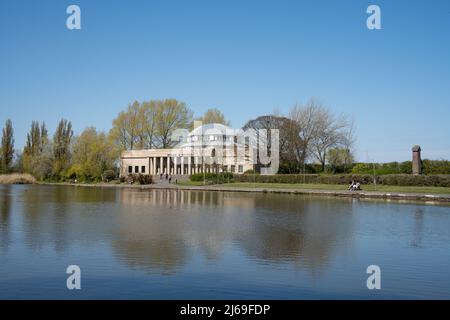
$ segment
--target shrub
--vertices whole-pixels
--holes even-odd
[[[193,181],[200,182],[204,180],[204,178],[206,182],[210,184],[213,183],[219,183],[232,182],[233,180],[233,174],[228,172],[224,172],[219,174],[213,173],[197,173],[190,176],[190,180]]]
[[[140,174],[137,176],[137,180],[139,184],[144,185],[152,184],[153,183],[152,178],[150,175],[146,175]]]
[[[14,174],[10,174],[0,175],[0,184],[31,184],[36,183],[36,179],[31,175],[30,174],[26,174],[12,173]]]
[[[150,175],[136,174],[129,174],[126,179],[125,181],[129,184],[133,184],[137,183],[143,185],[153,184],[152,178]]]
[[[446,160],[430,160],[426,159],[422,161],[422,165],[423,173],[428,175],[431,174],[450,174],[450,161]]]
[[[117,178],[117,175],[115,171],[113,170],[106,170],[102,175],[102,181],[104,182],[108,182]]]

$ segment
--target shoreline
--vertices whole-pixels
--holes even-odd
[[[335,197],[342,197],[362,199],[397,200],[402,201],[415,201],[435,203],[435,202],[444,203],[450,203],[450,194],[437,194],[393,192],[359,191],[346,191],[306,189],[261,188],[229,187],[218,185],[196,186],[170,185],[170,186],[146,185],[134,185],[120,184],[98,183],[93,184],[81,183],[37,183],[37,185],[64,186],[114,188],[130,188],[144,190],[156,189],[161,190],[179,190],[202,191],[227,192],[273,193],[307,195]]]

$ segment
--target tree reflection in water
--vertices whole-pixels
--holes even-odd
[[[344,241],[350,224],[351,211],[343,215],[335,213],[351,209],[346,200],[341,202],[312,199],[296,195],[277,195],[198,191],[168,190],[146,190],[126,189],[121,192],[121,204],[120,217],[117,229],[117,235],[113,237],[113,246],[121,258],[132,266],[172,273],[185,264],[198,250],[206,259],[214,261],[221,258],[225,245],[237,245],[247,257],[259,263],[293,263],[299,267],[307,268],[313,271],[325,263],[330,256],[336,241]]]

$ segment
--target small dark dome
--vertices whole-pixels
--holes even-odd
[[[414,152],[418,152],[421,151],[421,147],[419,145],[415,145],[412,147],[412,151]]]

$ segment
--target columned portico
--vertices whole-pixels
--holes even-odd
[[[161,174],[180,175],[189,175],[199,173],[208,172],[215,173],[227,171],[233,173],[243,173],[247,170],[254,169],[253,159],[245,159],[236,161],[236,151],[238,147],[245,149],[246,146],[237,142],[237,131],[220,124],[207,124],[196,128],[188,134],[186,139],[181,146],[173,149],[160,149],[132,150],[124,151],[121,156],[121,169],[120,176],[125,177],[131,174],[144,174],[157,175]],[[216,151],[220,149],[231,150],[228,152],[221,153],[222,159],[216,159]],[[209,153],[212,158],[201,156],[205,152]]]

